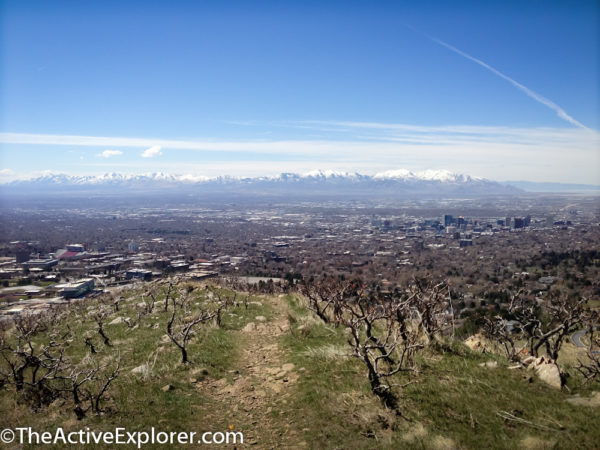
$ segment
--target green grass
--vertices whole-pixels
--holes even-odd
[[[335,358],[327,357],[327,351],[320,353],[311,349],[345,345],[344,330],[328,327],[311,320],[305,328],[306,314],[295,299],[289,298],[293,324],[292,334],[284,339],[293,362],[306,370],[298,385],[293,407],[297,413],[293,419],[299,428],[305,429],[304,438],[312,448],[319,448],[324,441],[339,448],[445,448],[454,445],[460,448],[523,448],[529,446],[555,448],[596,448],[600,439],[600,409],[571,405],[565,401],[570,395],[547,386],[535,378],[530,382],[531,373],[523,370],[509,370],[507,361],[501,356],[474,353],[458,342],[421,353],[418,374],[404,374],[396,377],[396,384],[413,383],[398,391],[402,418],[385,409],[370,391],[364,368],[358,360],[341,356]],[[485,368],[478,365],[491,359],[498,362],[498,368]],[[570,382],[575,390],[582,384],[575,376]],[[518,420],[505,420],[500,414],[511,413]],[[577,390],[584,395],[594,387]]]
[[[67,356],[77,362],[89,354],[83,338],[89,335],[99,352],[94,358],[101,360],[121,354],[122,372],[110,388],[103,415],[89,414],[78,422],[69,402],[58,402],[35,412],[10,388],[0,390],[0,429],[30,426],[37,430],[52,430],[59,426],[74,432],[88,426],[95,430],[112,431],[118,425],[130,431],[147,430],[153,427],[168,431],[224,431],[234,413],[226,409],[231,405],[212,395],[207,383],[222,378],[231,379],[235,371],[245,372],[239,363],[245,336],[238,331],[260,314],[270,320],[277,318],[269,302],[288,301],[290,332],[278,338],[283,361],[292,362],[299,377],[282,396],[269,403],[268,425],[258,446],[287,444],[276,440],[278,433],[290,430],[310,448],[372,449],[423,448],[511,449],[516,448],[596,448],[600,438],[600,408],[571,405],[564,400],[576,393],[585,396],[600,389],[599,384],[582,387],[580,377],[569,378],[569,393],[552,389],[524,370],[510,370],[504,357],[472,352],[460,343],[439,344],[418,354],[418,373],[397,375],[393,381],[397,385],[409,384],[401,389],[397,388],[402,416],[385,409],[370,389],[365,368],[359,360],[346,356],[350,351],[343,328],[326,325],[308,311],[296,295],[281,299],[251,299],[263,303],[230,308],[223,316],[223,327],[203,326],[189,346],[190,365],[182,365],[180,352],[171,342],[161,343],[169,315],[160,305],[133,330],[124,323],[104,326],[114,346],[106,348],[98,335],[90,309],[97,308],[97,300],[86,300],[79,306],[72,307],[67,317],[35,338],[36,347],[70,330],[73,339],[67,350]],[[134,289],[127,292],[118,312],[113,312],[105,324],[117,317],[135,318],[143,290]],[[201,288],[192,292],[194,302],[202,303],[207,295]],[[151,366],[146,374],[133,374],[132,369],[143,364]],[[498,368],[485,368],[478,365],[491,359],[498,362]],[[165,392],[161,388],[170,384],[174,389]],[[505,420],[506,413],[513,415],[516,420]]]
[[[152,427],[170,431],[226,431],[226,413],[200,388],[205,380],[227,377],[235,364],[239,347],[237,331],[259,314],[268,317],[273,315],[267,306],[231,307],[224,313],[222,329],[212,325],[201,325],[188,347],[191,364],[181,365],[181,353],[172,342],[161,343],[161,339],[166,333],[166,324],[170,314],[159,307],[143,318],[137,329],[130,328],[124,323],[108,325],[115,317],[136,318],[141,291],[132,290],[121,304],[118,312],[113,312],[104,322],[104,328],[112,343],[112,347],[106,347],[97,333],[97,326],[88,308],[95,309],[99,306],[96,300],[84,300],[83,306],[72,307],[67,317],[48,331],[37,336],[34,341],[36,346],[50,341],[50,335],[59,336],[70,331],[73,338],[65,354],[73,361],[79,361],[90,353],[83,339],[89,335],[99,353],[90,356],[98,360],[113,359],[120,353],[122,364],[121,373],[111,386],[104,404],[106,411],[102,416],[89,412],[83,420],[78,421],[72,410],[72,401],[61,401],[35,412],[11,389],[0,390],[0,428],[31,426],[38,430],[53,430],[60,426],[67,431],[80,430],[87,426],[95,430],[111,431],[117,426],[124,427],[129,431],[148,430]],[[146,374],[132,374],[132,369],[147,363],[150,368]],[[199,303],[205,299],[205,293],[199,289],[192,294]],[[161,388],[170,384],[174,389],[164,392]]]

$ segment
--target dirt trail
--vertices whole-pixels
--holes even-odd
[[[275,316],[267,322],[264,317],[258,316],[240,332],[242,348],[240,357],[232,374],[233,384],[225,378],[210,382],[205,388],[221,403],[230,416],[235,430],[243,431],[245,444],[249,444],[256,448],[299,448],[304,444],[286,419],[286,413],[290,387],[298,380],[301,371],[286,359],[286,353],[278,343],[279,338],[289,331],[288,312],[290,308],[283,297],[267,297],[259,300],[270,307]]]

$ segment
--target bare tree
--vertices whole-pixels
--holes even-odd
[[[114,311],[117,312],[119,311],[120,303],[125,298],[122,296],[117,296],[119,297],[115,297],[113,303]]]
[[[97,352],[93,343],[89,337],[86,337],[85,340],[85,344],[88,348],[89,346],[90,351],[92,354],[96,354]]]
[[[513,337],[512,332],[507,323],[507,321],[500,316],[488,317],[483,317],[484,322],[483,329],[484,335],[488,338],[498,342],[504,348],[507,358],[512,361],[517,360],[519,351],[517,351]]]
[[[335,278],[328,278],[328,279],[316,281],[307,281],[300,285],[300,291],[308,299],[308,308],[316,314],[324,323],[337,322],[339,319],[340,308],[347,296],[352,295],[358,284],[352,282]]]
[[[120,357],[117,357],[117,368],[107,373],[108,366],[99,366],[97,360],[89,355],[76,364],[66,356],[67,343],[50,340],[47,344],[35,345],[33,340],[38,332],[46,329],[40,316],[22,316],[15,319],[14,335],[9,338],[3,333],[0,337],[0,385],[5,386],[13,386],[18,396],[28,402],[32,408],[38,409],[48,405],[59,397],[71,398],[74,406],[73,410],[79,419],[83,418],[88,410],[100,413],[100,404],[110,385],[118,375],[120,366]],[[95,352],[91,339],[86,338],[86,344]],[[83,402],[88,402],[89,406],[85,407]]]
[[[170,298],[172,290],[173,290],[174,284],[172,281],[169,281],[169,282],[166,295],[165,294],[164,307],[164,311],[166,312],[168,311],[169,303]]]
[[[483,328],[484,334],[486,337],[495,341],[502,345],[505,351],[507,358],[514,361],[518,359],[518,355],[525,347],[517,350],[514,337],[515,333],[515,328],[509,325],[508,320],[499,315],[492,317],[484,316],[483,319],[484,323]],[[519,299],[524,291],[520,290],[515,293],[510,293],[510,303],[509,312],[514,315],[518,310],[516,308],[519,303]],[[518,326],[520,328],[520,322]]]
[[[145,310],[146,314],[152,314],[156,301],[155,294],[151,291],[153,290],[149,290],[144,294],[142,296],[142,300],[145,305]]]
[[[392,390],[393,385],[386,380],[401,371],[413,371],[412,358],[417,350],[423,348],[423,344],[418,342],[418,333],[410,332],[406,325],[407,318],[406,311],[406,304],[388,302],[384,303],[374,302],[367,297],[359,297],[354,300],[347,301],[340,305],[341,310],[340,321],[350,332],[349,343],[353,349],[352,355],[364,363],[368,371],[368,377],[372,392],[383,400],[385,405],[399,412],[399,408],[397,396]]]
[[[597,311],[591,311],[588,316],[585,324],[589,333],[589,342],[586,353],[587,359],[583,361],[579,358],[576,370],[583,375],[586,384],[600,378],[600,336],[598,333],[598,328],[600,325],[600,313]]]
[[[194,315],[191,314],[189,308],[189,296],[187,292],[180,292],[178,299],[173,298],[172,305],[172,313],[167,325],[167,334],[173,343],[180,349],[182,357],[182,363],[186,365],[189,361],[187,349],[187,345],[194,335],[194,329],[202,323],[206,323],[215,318],[220,314],[221,306],[215,310],[202,310]]]
[[[52,402],[57,396],[57,391],[53,382],[68,364],[65,354],[65,346],[52,341],[45,345],[35,346],[33,342],[33,337],[40,329],[40,317],[29,315],[15,319],[15,338],[12,344],[4,337],[0,340],[0,355],[4,363],[0,368],[0,377],[3,385],[13,385],[18,393],[29,400],[34,408],[39,408]]]
[[[217,326],[222,327],[222,311],[226,310],[230,305],[235,307],[238,293],[235,291],[231,291],[232,295],[230,297],[230,293],[224,293],[223,291],[212,286],[206,286],[209,293],[208,298],[215,300],[216,320]]]
[[[578,329],[585,319],[588,300],[587,298],[574,299],[560,293],[553,292],[539,303],[535,300],[529,300],[525,296],[517,295],[511,297],[511,301],[508,311],[520,325],[527,342],[527,347],[531,355],[537,357],[541,348],[545,349],[547,356],[556,361],[565,338]]]
[[[432,340],[440,337],[443,331],[452,326],[453,321],[452,312],[448,314],[450,301],[448,284],[444,282],[439,283],[435,283],[425,280],[416,278],[409,285],[405,293],[406,299],[413,313],[418,319],[418,324],[428,339]],[[447,315],[451,315],[449,322]]]
[[[102,309],[94,314],[94,319],[96,322],[98,327],[98,331],[99,335],[103,338],[104,344],[107,346],[112,346],[109,338],[106,334],[104,328],[104,321],[110,314],[110,310]]]
[[[118,354],[116,360],[115,368],[107,372],[109,365],[100,366],[96,361],[90,365],[85,359],[77,366],[72,368],[69,372],[56,378],[65,381],[65,385],[62,390],[70,392],[74,405],[74,412],[79,420],[83,419],[89,410],[98,413],[103,412],[100,407],[100,403],[112,383],[118,376],[120,372],[120,365],[121,361],[120,354]]]
[[[352,356],[358,359],[365,365],[372,392],[380,398],[384,404],[399,413],[398,399],[393,389],[394,384],[389,381],[393,376],[403,371],[415,371],[414,354],[425,346],[422,342],[423,328],[427,329],[428,335],[439,331],[437,312],[443,286],[412,285],[407,290],[390,293],[383,293],[376,286],[368,287],[359,282],[337,279],[316,281],[305,282],[301,289],[308,300],[308,308],[314,312],[326,323],[332,322],[343,326],[349,330],[349,343],[352,349]]]

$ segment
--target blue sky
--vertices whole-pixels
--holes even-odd
[[[35,176],[48,171],[76,174],[167,172],[200,175],[269,175],[288,171],[303,172],[318,168],[374,173],[391,169],[447,169],[498,180],[519,179],[600,184],[599,6],[597,2],[504,1],[500,2],[321,2],[52,1],[0,1],[0,181]]]

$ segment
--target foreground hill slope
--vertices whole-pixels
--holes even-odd
[[[67,357],[73,362],[82,361],[111,369],[120,358],[119,373],[102,397],[98,411],[88,410],[78,419],[72,398],[60,395],[48,404],[37,404],[10,384],[0,390],[0,428],[32,427],[41,431],[62,428],[75,431],[86,428],[111,431],[117,426],[133,431],[147,430],[211,432],[235,430],[244,433],[244,443],[236,448],[595,448],[600,440],[600,407],[569,403],[576,393],[585,399],[600,388],[597,384],[582,388],[579,380],[570,380],[572,393],[552,389],[522,370],[509,370],[507,361],[496,355],[474,353],[459,343],[441,344],[421,354],[418,373],[401,373],[394,380],[400,387],[400,416],[385,408],[372,393],[362,364],[350,357],[344,330],[323,324],[304,305],[301,297],[294,295],[257,296],[196,284],[185,284],[171,299],[186,296],[190,305],[180,325],[185,326],[199,310],[207,311],[211,302],[226,300],[228,304],[218,322],[208,321],[195,327],[187,348],[189,363],[183,365],[180,350],[167,335],[167,326],[173,315],[163,301],[170,287],[166,284],[142,285],[113,293],[109,299],[86,299],[70,307],[68,311],[36,332],[32,341],[36,349],[65,337]],[[103,331],[110,345],[98,333],[100,314]],[[481,363],[496,362],[498,367],[482,367]],[[15,330],[5,332],[9,342]]]

